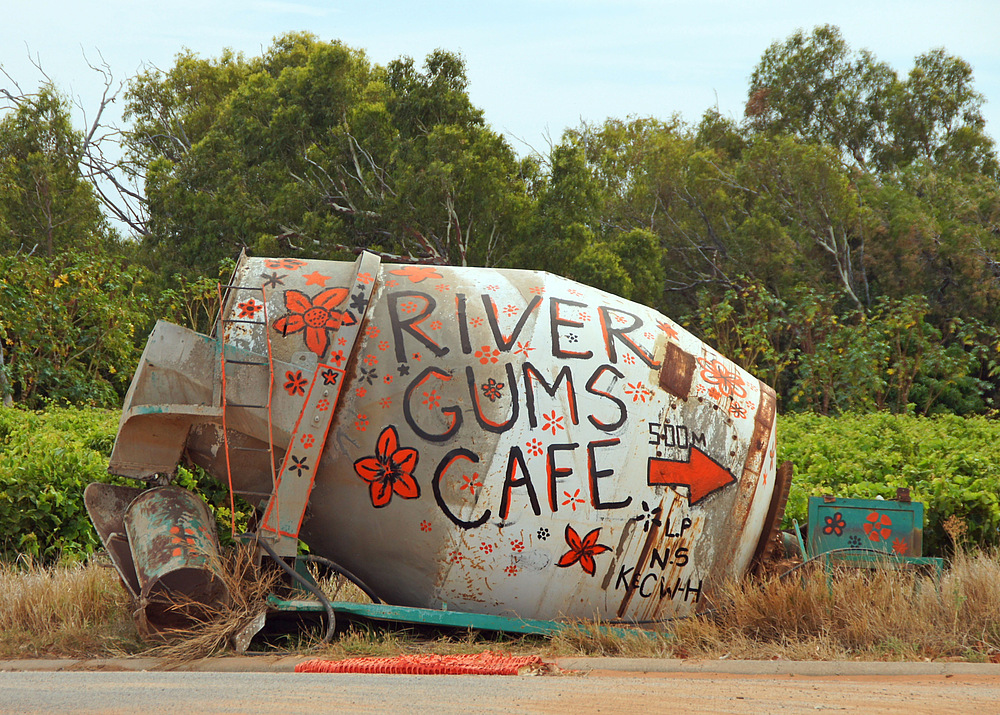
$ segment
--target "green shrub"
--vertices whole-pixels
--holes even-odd
[[[897,487],[910,487],[912,499],[925,504],[924,555],[936,555],[948,550],[949,540],[943,528],[944,520],[953,515],[967,523],[969,541],[982,546],[1000,544],[1000,422],[982,417],[959,417],[952,415],[917,417],[882,412],[863,415],[845,415],[835,418],[809,414],[784,415],[778,419],[779,457],[794,462],[794,475],[785,519],[787,527],[793,518],[802,523],[806,522],[808,496],[827,494],[844,498],[895,498]]]
[[[52,407],[42,413],[10,408],[0,408],[0,555],[6,560],[23,553],[45,562],[81,559],[92,552],[100,543],[87,514],[83,500],[83,490],[91,481],[111,481],[107,471],[108,460],[118,421],[118,414],[107,410]]]
[[[78,561],[87,557],[100,547],[100,541],[85,508],[83,493],[88,484],[95,481],[134,485],[138,483],[109,475],[107,469],[120,414],[111,410],[50,407],[45,411],[35,412],[17,408],[0,408],[0,560],[11,560],[22,554],[30,555],[38,562]],[[196,468],[192,471],[180,468],[176,484],[191,489],[205,498],[217,519],[219,535],[226,544],[231,532],[231,512],[227,489]],[[237,500],[236,528],[245,529],[251,508],[241,500]]]

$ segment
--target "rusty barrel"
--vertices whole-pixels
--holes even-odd
[[[124,521],[140,587],[140,625],[151,630],[182,628],[204,619],[210,611],[228,605],[229,593],[223,578],[214,518],[205,502],[192,492],[179,487],[167,486],[147,490],[134,499],[125,512]]]

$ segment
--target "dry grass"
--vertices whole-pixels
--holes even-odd
[[[932,577],[896,569],[842,569],[829,578],[821,568],[796,572],[787,578],[726,584],[717,597],[720,606],[712,614],[673,623],[673,652],[686,657],[716,658],[726,656],[736,658],[916,660],[933,659],[986,660],[1000,652],[1000,554],[958,552],[938,585]]]
[[[43,568],[26,559],[14,564],[0,563],[0,656],[7,658],[58,656],[112,656],[126,654],[140,649],[141,645],[129,608],[129,599],[113,569],[91,564]]]
[[[515,653],[575,654],[641,657],[739,658],[807,660],[859,659],[864,660],[1000,660],[1000,553],[958,551],[939,584],[927,575],[889,569],[843,569],[828,579],[823,569],[801,569],[784,577],[727,584],[715,594],[716,609],[708,614],[667,624],[670,634],[624,632],[598,623],[581,623],[552,638],[497,636],[468,632],[446,635],[355,626],[342,633],[329,646],[321,646],[318,634],[306,634],[285,644],[286,651],[309,652],[325,657],[384,656],[418,652],[447,654],[499,650]],[[140,651],[179,660],[226,652],[230,637],[259,612],[265,595],[275,586],[272,576],[258,572],[243,552],[228,557],[227,580],[233,603],[210,620],[152,643],[141,643],[131,619],[127,597],[112,570],[95,566],[61,567],[49,570],[26,564],[0,567],[0,657],[119,655]],[[363,594],[329,580],[320,585],[338,600],[367,600]]]
[[[231,648],[233,637],[251,623],[253,619],[266,610],[265,598],[278,586],[278,571],[273,569],[265,569],[255,562],[251,545],[239,545],[230,550],[224,557],[217,571],[222,574],[230,597],[229,605],[207,610],[197,621],[188,627],[155,633],[148,638],[151,646],[145,653],[174,661],[184,661],[220,654]],[[178,609],[185,610],[189,604],[179,601],[175,605]]]

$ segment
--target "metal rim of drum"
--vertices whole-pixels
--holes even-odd
[[[785,512],[791,486],[793,467],[791,461],[786,461],[776,470],[774,490],[759,540],[752,559],[749,571],[753,574],[758,574],[770,555]]]

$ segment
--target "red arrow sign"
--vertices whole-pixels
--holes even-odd
[[[675,488],[683,486],[689,488],[689,505],[694,505],[716,491],[736,482],[735,477],[725,468],[718,464],[697,448],[691,447],[689,460],[683,461],[649,457],[647,480],[649,485],[662,485]]]

